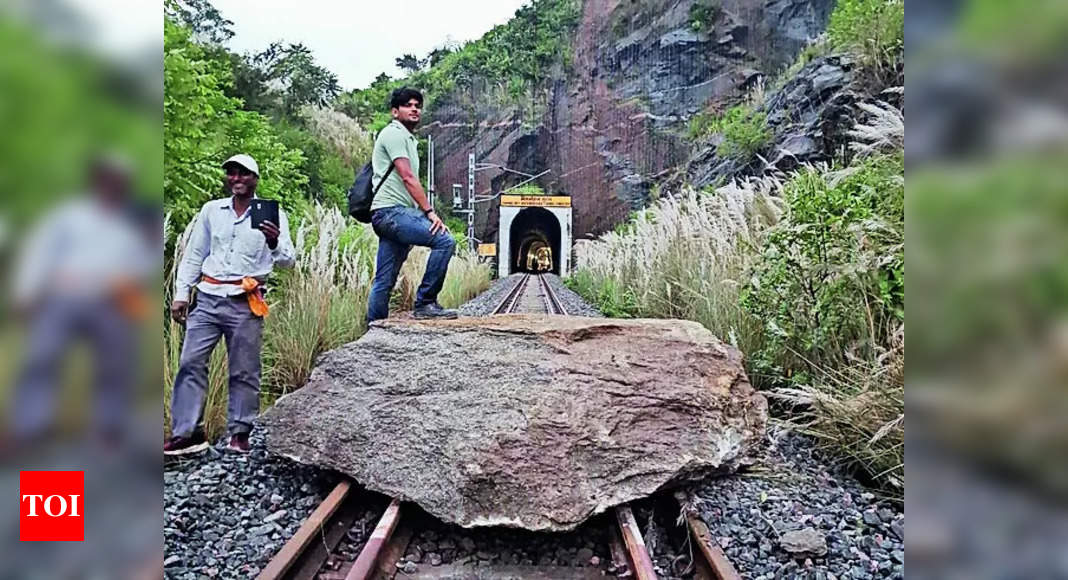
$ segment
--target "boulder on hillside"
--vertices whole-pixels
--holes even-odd
[[[301,461],[342,471],[372,490],[415,503],[437,518],[467,527],[500,525],[537,530],[566,531],[610,507],[649,495],[663,487],[737,467],[761,440],[766,426],[767,402],[750,384],[743,369],[741,352],[718,340],[698,323],[670,320],[618,320],[553,316],[510,315],[445,321],[392,320],[374,323],[361,339],[323,355],[305,387],[283,398],[264,415],[270,451]]]

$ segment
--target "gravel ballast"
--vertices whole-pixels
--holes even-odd
[[[167,459],[164,470],[164,496],[165,576],[169,578],[195,580],[203,578],[245,578],[254,577],[330,491],[338,480],[336,475],[311,467],[296,464],[287,459],[268,455],[264,446],[263,429],[255,429],[250,439],[252,450],[246,455],[223,452],[217,446],[198,456]]]
[[[879,498],[849,476],[829,468],[814,452],[814,445],[808,438],[780,430],[769,434],[765,458],[752,472],[708,480],[693,490],[700,516],[709,526],[712,537],[718,542],[743,578],[863,579],[904,577],[904,515],[901,504]]]

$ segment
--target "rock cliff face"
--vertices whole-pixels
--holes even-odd
[[[452,95],[430,112],[431,121],[423,130],[434,137],[437,161],[435,187],[447,199],[451,199],[451,184],[467,184],[468,154],[474,152],[478,163],[498,165],[532,174],[551,171],[537,182],[548,190],[573,196],[575,238],[606,232],[648,201],[652,186],[691,158],[692,146],[685,137],[689,117],[707,107],[739,99],[759,77],[772,75],[792,61],[804,45],[823,31],[835,0],[585,0],[581,20],[573,36],[571,67],[554,71],[552,80],[537,90],[532,102],[519,106],[494,96],[491,90]],[[476,192],[496,191],[523,178],[495,169],[476,172]],[[485,204],[475,219],[479,238],[491,241],[496,235],[498,212],[493,204]]]

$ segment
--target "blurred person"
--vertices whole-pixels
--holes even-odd
[[[106,444],[119,444],[124,434],[137,367],[129,362],[135,360],[137,324],[148,314],[147,284],[159,271],[159,245],[150,241],[131,195],[132,166],[124,156],[109,154],[96,157],[89,166],[89,191],[54,209],[31,231],[17,261],[14,277],[13,302],[16,316],[28,327],[27,347],[16,382],[10,420],[12,440],[18,445],[38,442],[55,431],[56,401],[63,361],[77,339],[87,339],[93,355],[94,431]]]
[[[379,134],[374,145],[372,157],[374,184],[379,188],[371,204],[371,223],[379,239],[375,275],[369,298],[367,323],[388,317],[389,297],[401,268],[414,244],[431,248],[424,276],[417,293],[413,315],[417,318],[457,318],[457,311],[442,308],[437,302],[455,246],[455,241],[429,201],[418,178],[419,160],[416,138],[413,133],[420,120],[423,96],[418,90],[405,87],[393,90],[390,103],[393,120]]]
[[[262,287],[275,266],[289,269],[296,261],[285,212],[279,209],[279,225],[265,220],[257,230],[252,228],[250,207],[260,178],[259,164],[248,154],[238,154],[226,160],[222,166],[226,172],[225,185],[231,197],[207,202],[197,215],[176,277],[174,299],[170,309],[174,321],[187,325],[171,402],[172,436],[164,445],[164,455],[181,455],[202,452],[209,446],[199,426],[208,387],[208,365],[211,353],[221,337],[225,336],[229,361],[228,450],[241,453],[249,452],[249,437],[254,419],[258,413],[261,367],[262,330],[267,308],[262,296]],[[195,284],[197,291],[195,304],[190,307],[190,292]]]
[[[1068,268],[1066,264],[1068,204],[1068,110],[1064,81],[1068,5],[1063,2],[1004,3],[973,0],[918,4],[907,13],[906,33],[914,64],[910,70],[906,151],[909,176],[907,203],[910,304],[914,330],[906,400],[909,417],[907,506],[918,516],[911,522],[906,541],[912,575],[918,578],[1068,578],[1068,514],[1063,501],[1068,495],[1068,468],[1065,459],[1068,359]]]

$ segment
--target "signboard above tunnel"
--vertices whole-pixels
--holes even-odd
[[[571,207],[571,198],[567,196],[527,195],[501,195],[501,206],[510,207]]]

